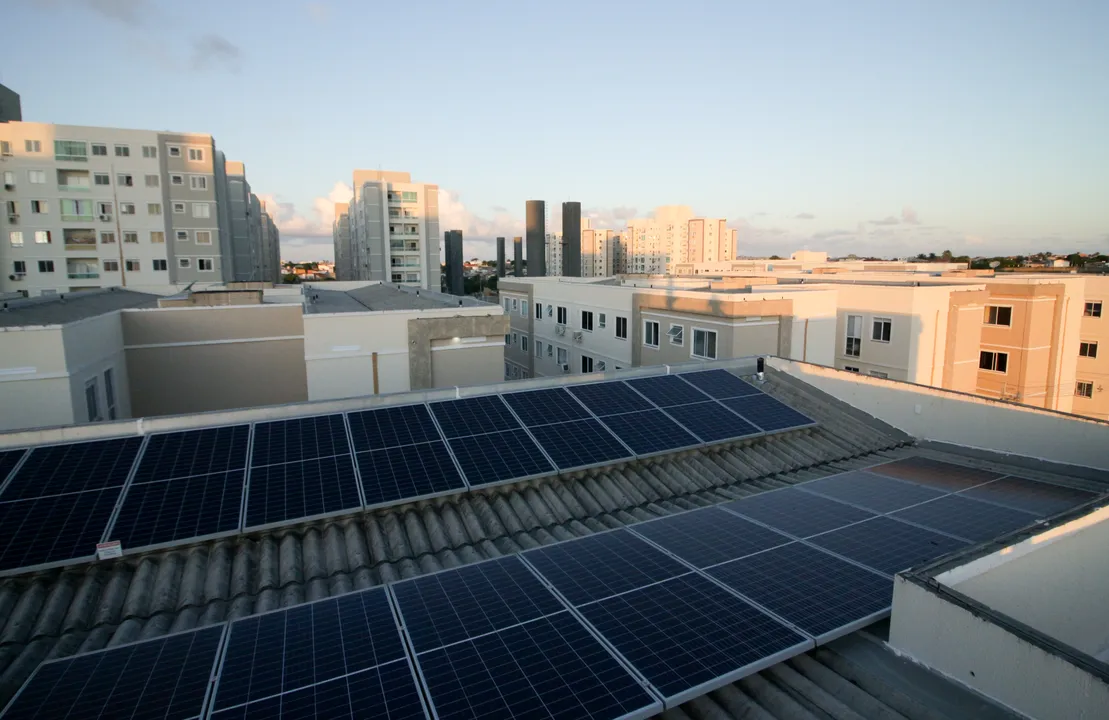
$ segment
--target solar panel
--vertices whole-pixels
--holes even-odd
[[[110,487],[105,489],[5,502],[0,502],[0,570],[89,557],[95,554],[95,545],[99,542],[110,519],[121,491],[122,487]]]
[[[807,426],[815,424],[811,418],[768,395],[760,394],[726,399],[719,401],[730,409],[740,414],[765,432],[773,432]]]
[[[237,470],[229,472],[195,476],[163,481],[129,485],[119,513],[110,533],[110,539],[120,541],[125,549],[236,531],[239,527],[245,470]]]
[[[463,490],[467,487],[442,440],[432,442],[357,453],[357,461],[367,506],[373,506],[405,499],[412,499]]]
[[[151,435],[134,476],[133,483],[141,483],[225,472],[245,468],[247,463],[247,447],[250,431],[250,425],[240,425]]]
[[[405,650],[384,587],[369,590],[245,618],[231,623],[225,655],[220,672],[213,707],[217,711],[315,685],[343,676],[398,661],[408,670]]]
[[[991,540],[1034,523],[1037,519],[1034,514],[955,495],[948,495],[932,501],[893,513],[890,517],[910,521],[943,532],[978,542]]]
[[[327,415],[255,424],[251,465],[255,467],[330,457],[351,453],[342,414]]]
[[[802,538],[821,533],[874,517],[873,513],[822,496],[803,492],[793,488],[787,488],[768,492],[760,493],[723,505],[728,509],[797,537]]]
[[[889,611],[892,601],[893,584],[890,578],[882,576],[800,542],[795,542],[711,568],[708,573],[755,602],[822,642],[841,636]]]
[[[689,572],[688,567],[626,530],[620,529],[526,551],[522,557],[533,565],[571,604],[580,605]]]
[[[580,607],[580,611],[606,640],[665,697],[669,706],[734,681],[786,658],[812,648],[811,641],[698,573],[692,573]]]
[[[869,472],[880,474],[951,492],[962,490],[1000,478],[1003,474],[944,462],[918,456],[913,456],[869,468]]]
[[[41,665],[3,715],[6,720],[38,718],[57,720],[84,718],[164,718],[175,720],[198,717],[202,714],[206,695],[223,632],[223,625],[216,625],[197,630],[81,655]]]
[[[348,418],[355,452],[359,452],[421,443],[442,439],[428,409],[424,404],[382,408],[349,413]]]
[[[601,417],[609,415],[651,409],[655,407],[642,396],[634,391],[625,382],[617,381],[567,386],[567,390],[580,400],[596,415]]]
[[[248,486],[246,526],[253,527],[295,519],[333,513],[362,507],[352,460],[349,455],[252,468]]]
[[[562,611],[564,607],[525,564],[515,555],[418,577],[391,585],[407,631],[417,653],[495,631],[530,620]]]
[[[1016,477],[1010,476],[963,491],[960,495],[991,502],[1012,508],[1032,512],[1041,517],[1053,515],[1094,499],[1098,495],[1087,491]]]
[[[714,401],[668,407],[665,411],[704,442],[709,443],[757,435],[761,432],[758,428]]]
[[[591,417],[589,412],[562,388],[551,388],[503,395],[504,400],[510,405],[522,422],[529,427]]]
[[[462,437],[504,430],[519,429],[520,425],[508,410],[498,395],[475,397],[431,403],[430,407],[444,433],[447,438]]]
[[[631,379],[625,382],[634,389],[642,394],[655,404],[664,408],[672,406],[701,402],[710,399],[706,395],[674,375],[663,375]]]
[[[715,507],[709,507],[634,525],[632,529],[688,562],[698,567],[703,568],[790,542],[791,538]]]
[[[2,487],[7,477],[18,463],[26,451],[20,448],[19,450],[14,450],[0,451],[0,487]]]
[[[468,720],[472,718],[533,718],[597,720],[627,717],[646,717],[661,711],[661,706],[582,624],[567,611],[562,612],[421,654],[416,657],[438,720]]]
[[[677,376],[694,386],[711,397],[719,399],[741,396],[761,394],[761,390],[723,369],[716,369],[707,371],[684,373]]]
[[[126,481],[143,440],[137,437],[47,446],[34,448],[0,495],[0,501],[7,501],[122,486]]]
[[[652,409],[605,417],[603,423],[638,456],[642,456],[696,446],[700,444],[699,440],[658,409]]]
[[[922,486],[873,474],[863,471],[852,471],[796,485],[799,489],[849,503],[879,513],[887,513],[942,496],[943,492]]]
[[[560,470],[565,470],[631,458],[631,453],[602,425],[596,419],[588,419],[531,428],[531,432],[539,444]]]
[[[807,541],[889,575],[923,564],[966,546],[968,542],[884,517],[879,517],[810,538]]]
[[[529,435],[522,429],[461,438],[455,438],[450,441],[451,449],[457,459],[470,486],[475,487],[543,474],[554,473],[555,469]]]

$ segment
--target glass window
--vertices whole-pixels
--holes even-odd
[[[24,245],[23,231],[9,231],[9,241],[12,246],[19,247]]]
[[[627,318],[621,316],[617,316],[615,334],[618,339],[627,339]]]
[[[525,300],[521,300],[520,314],[523,318],[528,316],[528,302],[525,298]]]
[[[48,260],[44,261],[40,260],[38,263],[38,271],[41,273],[50,273],[54,272],[54,263],[52,260]]]
[[[543,313],[542,308],[542,303],[535,303],[535,320],[542,320]]]
[[[599,329],[604,329],[606,326],[606,313],[598,313],[598,325]]]
[[[594,366],[594,362],[593,358],[582,354],[581,359],[581,373],[589,373],[593,372]]]
[[[160,179],[158,175],[148,174],[145,177],[145,186],[153,188],[155,187],[159,187],[160,183]]]
[[[119,266],[118,261],[114,260],[103,260],[103,270],[106,272],[119,272]]]
[[[88,420],[90,422],[96,422],[101,420],[98,404],[97,380],[94,378],[86,383],[85,392]]]
[[[199,148],[188,148],[188,160],[196,162],[200,162],[204,160],[204,150]]]
[[[26,261],[13,261],[13,272],[17,274],[26,274]]]
[[[1091,317],[1101,317],[1102,313],[1102,301],[1092,301],[1085,303],[1084,315]]]
[[[583,330],[592,331],[594,324],[594,315],[592,311],[581,311],[581,326]]]
[[[681,346],[684,342],[684,326],[680,325],[670,324],[668,331],[668,336],[671,344]]]
[[[212,235],[211,231],[203,230],[198,230],[195,234],[195,242],[200,245],[212,245]]]
[[[83,162],[88,160],[88,147],[86,143],[78,141],[54,140],[56,160],[63,161],[74,161]],[[106,147],[98,146],[103,148],[104,152],[99,154],[106,154]]]
[[[112,420],[116,419],[116,408],[114,386],[114,378],[113,369],[110,368],[104,371],[105,395],[107,403],[108,419]]]
[[[1007,373],[1007,363],[1008,353],[983,351],[980,354],[980,369],[1002,373]]]
[[[100,232],[100,238],[101,244],[114,244],[116,241],[114,232]]]
[[[693,329],[693,356],[708,359],[715,359],[717,356],[717,333],[713,331],[698,329]]]
[[[126,244],[138,244],[138,232],[123,232],[123,242]]]
[[[31,184],[46,184],[46,175],[45,171],[39,170],[30,170],[28,173],[28,179]]]
[[[41,142],[38,140],[25,140],[25,152],[31,152],[36,153],[41,152]]]
[[[130,157],[130,151],[129,146],[123,145],[116,145],[114,149],[115,156],[120,157]]]
[[[38,244],[50,244],[52,240],[51,235],[51,231],[47,230],[37,230],[34,235],[35,243]]]
[[[157,158],[157,150],[156,146],[151,146],[144,145],[142,148],[143,158]]]
[[[529,351],[529,339],[527,335],[522,335],[520,339],[521,343],[521,349],[524,353]]]
[[[986,324],[1001,326],[1011,326],[1011,322],[1012,308],[1008,307],[994,306],[987,306],[986,311]]]
[[[654,321],[644,321],[644,338],[643,342],[645,346],[654,347],[659,347],[659,323]]]
[[[845,350],[845,355],[853,357],[859,357],[861,349],[861,330],[864,318],[860,315],[847,315],[847,328]]]
[[[192,215],[196,218],[210,218],[210,208],[208,203],[192,203]]]
[[[148,215],[162,215],[162,208],[160,203],[148,203]]]
[[[564,348],[557,348],[557,363],[561,365],[567,363],[567,350]]]
[[[208,272],[214,271],[214,264],[213,259],[209,258],[198,258],[198,270]]]
[[[1080,342],[1080,356],[1092,358],[1096,358],[1097,356],[1098,342]]]
[[[140,271],[140,261],[136,259],[129,259],[125,261],[125,267],[126,271],[131,272],[136,272]]]
[[[108,174],[100,173],[96,173],[94,176],[94,184],[98,186],[110,186],[110,178]]]
[[[872,340],[879,342],[890,342],[891,336],[892,321],[888,318],[875,318],[873,322],[872,335]]]
[[[185,203],[179,202],[174,202],[172,206],[174,214],[184,214],[186,208]]]
[[[1092,398],[1094,387],[1092,382],[1082,381],[1078,381],[1076,384],[1076,395],[1080,397]]]
[[[195,175],[190,176],[190,188],[193,190],[203,190],[207,189],[207,176]]]
[[[154,244],[165,244],[165,235],[163,231],[150,231],[150,242]]]
[[[179,257],[178,262],[179,268],[186,269],[191,268],[191,259],[187,257]]]
[[[180,186],[184,184],[184,176],[178,174],[174,174],[170,176],[171,180],[171,184],[176,186]]]
[[[164,259],[154,259],[153,262],[153,269],[156,271],[167,271],[167,261]]]
[[[567,324],[568,314],[568,309],[563,306],[557,306],[557,323],[563,325]]]
[[[181,157],[181,147],[174,145],[168,145],[167,148],[168,155],[171,157]]]

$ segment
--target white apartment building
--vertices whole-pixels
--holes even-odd
[[[354,195],[348,207],[352,264],[351,280],[367,280],[416,286],[437,291],[440,287],[440,238],[438,208],[438,185],[412,182],[408,172],[356,170],[354,174]]]
[[[615,274],[614,256],[619,235],[610,230],[582,229],[581,236],[581,263],[582,277],[607,277]]]
[[[550,232],[545,235],[546,276],[563,276],[563,247],[564,237],[562,232],[556,233]]]
[[[336,279],[341,280],[350,280],[353,274],[353,263],[351,241],[349,203],[336,203],[334,207],[333,237]]]
[[[689,206],[664,206],[656,209],[650,218],[629,220],[613,256],[613,272],[637,274],[652,274],[675,273],[678,267],[693,263],[718,263],[734,260],[737,250],[737,230],[727,227],[726,219],[695,217]]]

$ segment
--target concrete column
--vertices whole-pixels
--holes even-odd
[[[541,200],[528,200],[526,204],[526,232],[528,271],[528,276],[546,276],[546,269],[545,245],[546,239],[545,214],[545,202]]]
[[[513,241],[514,245],[514,275],[517,277],[521,277],[524,275],[523,270],[523,239],[520,237],[514,237]]]
[[[582,277],[581,258],[581,202],[566,202],[562,204],[563,261],[563,275],[570,277]]]
[[[505,276],[505,237],[497,237],[497,249],[496,272],[498,279]]]

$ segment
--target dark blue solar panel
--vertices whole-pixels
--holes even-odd
[[[128,438],[39,447],[32,449],[26,460],[0,495],[0,501],[34,498],[66,493],[122,486],[126,481],[142,442],[142,438]]]
[[[555,469],[528,434],[523,430],[514,430],[454,439],[450,440],[451,449],[461,466],[468,483],[474,487],[542,474],[553,473]]]
[[[559,543],[528,551],[522,556],[530,563],[561,593],[574,605],[580,605],[688,572],[688,567],[630,532],[622,529],[603,533],[568,542]]]
[[[467,398],[431,403],[430,406],[446,438],[462,437],[504,430],[519,429],[520,425],[499,397],[494,395]]]
[[[150,437],[134,476],[133,483],[140,483],[224,472],[245,468],[247,464],[247,447],[250,430],[250,425],[239,425],[154,435]]]
[[[895,518],[910,521],[943,532],[979,542],[993,539],[1033,524],[1037,519],[1034,514],[955,495],[950,495],[928,502],[890,514]]]
[[[5,720],[27,719],[58,720],[85,718],[163,718],[181,720],[201,716],[223,630],[222,624],[190,632],[182,633],[44,664],[38,670],[4,714]]]
[[[843,634],[853,624],[888,610],[891,606],[893,585],[890,578],[882,576],[799,542],[795,542],[711,568],[708,573],[762,606],[814,637]]]
[[[567,390],[584,403],[596,416],[603,416],[642,410],[652,409],[653,405],[623,382],[611,382],[593,383],[568,386]]]
[[[589,419],[536,427],[531,429],[532,434],[560,470],[565,470],[624,459],[628,459],[633,456],[608,430],[595,419]]]
[[[535,620],[474,639],[423,653],[418,658],[437,717],[441,720],[468,720],[472,718],[559,718],[588,720],[617,718],[661,709],[658,703],[570,613],[564,612]]]
[[[762,394],[760,390],[729,372],[722,369],[715,369],[706,371],[680,374],[678,377],[690,383],[706,394],[714,398],[719,399],[741,396]]]
[[[738,413],[765,432],[772,432],[810,425],[814,423],[812,419],[775,399],[765,394],[758,394],[721,400],[720,402],[730,409]]]
[[[104,489],[0,503],[0,570],[88,557],[94,555],[121,492],[121,486]]]
[[[603,421],[613,433],[638,455],[646,455],[699,445],[700,441],[658,409],[653,409],[605,417]]]
[[[246,525],[250,527],[347,510],[361,507],[352,459],[348,455],[252,468],[249,480]]]
[[[504,394],[503,398],[512,408],[523,423],[528,427],[591,417],[589,412],[562,388],[551,388],[519,393]]]
[[[442,439],[428,409],[424,404],[390,407],[349,413],[348,416],[355,452],[359,452],[414,444]]]
[[[397,599],[405,627],[417,653],[488,633],[543,616],[563,611],[563,605],[515,555],[424,576],[394,584],[392,589]]]
[[[374,589],[238,620],[232,623],[213,708],[219,710],[320,683],[334,678],[405,658],[405,651],[384,587]]]
[[[699,694],[728,683],[779,660],[811,648],[811,641],[696,572],[584,606],[579,610],[601,635],[671,703],[684,699],[683,693]]]
[[[874,517],[873,513],[850,505],[818,495],[804,492],[790,488],[757,494],[728,504],[724,507],[792,535],[802,538],[821,533]]]
[[[434,442],[396,447],[357,454],[357,460],[367,507],[410,498],[415,498],[463,490],[466,486],[442,440]]]
[[[882,476],[874,475],[864,471],[852,471],[800,484],[796,487],[802,490],[845,502],[879,513],[887,513],[942,496],[944,492],[918,485]]]
[[[1094,499],[1096,494],[1082,490],[1040,482],[1018,477],[1007,477],[961,492],[960,495],[991,502],[1012,508],[1032,512],[1041,517],[1053,515]]]
[[[342,414],[329,415],[261,423],[255,424],[252,455],[252,466],[258,466],[323,458],[350,453],[350,447]]]
[[[807,541],[890,575],[923,564],[966,546],[968,542],[884,517],[879,517],[813,537]]]
[[[714,401],[668,407],[665,412],[700,438],[703,442],[711,443],[761,434],[759,429]]]
[[[130,485],[110,535],[110,539],[119,540],[126,549],[239,530],[245,470],[238,470],[229,472]]]
[[[704,393],[673,375],[664,375],[631,379],[626,382],[634,389],[642,394],[655,404],[661,407],[667,407],[702,402],[710,399]]]
[[[683,513],[631,526],[634,530],[686,561],[701,568],[713,565],[790,542],[790,538],[718,508],[711,507]]]
[[[26,451],[20,448],[19,450],[14,450],[0,451],[0,486],[2,486],[7,477],[18,463]]]
[[[914,456],[868,468],[869,472],[875,473],[904,480],[950,492],[956,492],[1003,477],[1000,473],[953,464],[918,456]]]

